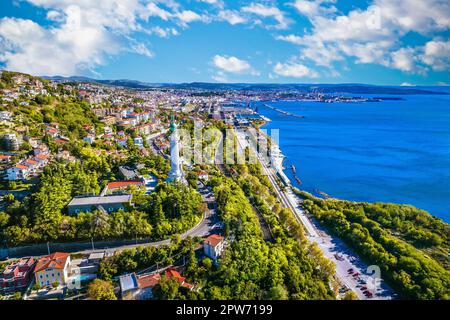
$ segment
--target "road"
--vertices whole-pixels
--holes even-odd
[[[309,241],[317,243],[322,250],[325,256],[336,264],[336,276],[343,285],[356,293],[359,299],[364,300],[370,299],[365,296],[362,290],[360,281],[366,281],[369,285],[374,282],[374,278],[368,277],[366,273],[368,266],[342,242],[339,238],[330,236],[323,227],[316,221],[311,221],[306,215],[304,211],[299,204],[301,200],[294,193],[289,185],[286,189],[282,190],[276,180],[276,174],[273,168],[255,151],[258,159],[261,164],[264,171],[272,185],[282,205],[286,208],[291,209],[297,219],[304,227]],[[393,299],[394,292],[386,284],[380,276],[378,287],[374,285],[373,293],[376,293],[372,299],[376,300]],[[246,142],[244,133],[240,132],[236,132],[238,144],[238,152],[243,152]],[[350,268],[361,275],[356,278],[347,272]]]
[[[51,252],[59,251],[68,252],[75,254],[89,254],[95,252],[104,251],[108,254],[112,254],[117,251],[139,247],[167,245],[170,244],[171,239],[160,240],[162,241],[148,242],[144,242],[136,241],[136,243],[132,243],[128,240],[118,241],[104,242],[100,244],[94,242],[92,246],[91,242],[77,243],[50,244],[50,248]],[[188,237],[205,237],[212,233],[216,228],[219,221],[215,204],[215,198],[210,187],[199,184],[199,193],[202,195],[204,202],[208,204],[208,208],[204,214],[201,221],[194,227],[180,235],[182,240]],[[20,254],[16,255],[10,253],[10,257],[35,256],[42,256],[47,254],[47,248],[44,244],[42,249],[36,250],[37,245],[25,247],[25,250],[20,251]]]
[[[208,208],[205,213],[201,221],[194,227],[187,231],[181,235],[181,239],[185,239],[188,237],[205,237],[212,233],[212,232],[219,221],[215,204],[215,198],[210,187],[205,186],[200,183],[198,190],[202,197],[204,202],[208,204]],[[93,252],[104,251],[106,250],[107,254],[112,254],[117,251],[139,247],[169,245],[171,241],[170,239],[166,239],[160,241],[136,244],[132,245],[126,245],[113,248],[97,248],[94,250],[86,250],[75,252],[73,253],[89,254]]]

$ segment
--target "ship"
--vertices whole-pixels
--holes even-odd
[[[295,178],[297,182],[298,182],[301,186],[302,182],[297,176],[293,177]]]
[[[295,165],[291,165],[292,172],[293,172],[295,176],[296,173],[296,169]]]

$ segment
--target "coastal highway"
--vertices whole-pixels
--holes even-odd
[[[374,279],[365,275],[368,266],[339,239],[328,234],[324,228],[316,221],[312,221],[305,215],[304,211],[300,206],[298,196],[294,194],[290,186],[286,187],[286,191],[281,189],[276,180],[276,174],[274,169],[254,150],[254,151],[275,191],[280,201],[285,208],[291,209],[297,219],[304,227],[309,241],[314,242],[320,247],[326,257],[336,264],[335,273],[340,283],[345,287],[355,292],[360,300],[365,300],[370,299],[363,294],[362,286],[357,279],[366,280],[367,284],[374,283]],[[378,287],[372,291],[376,293],[372,300],[392,299],[394,294],[392,290],[385,283],[381,278]],[[238,152],[242,153],[247,145],[244,132],[235,131],[238,143]],[[356,278],[349,274],[349,268],[362,275]]]

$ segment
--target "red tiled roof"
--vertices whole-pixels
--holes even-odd
[[[12,157],[8,155],[0,155],[0,159],[8,159]]]
[[[27,158],[26,162],[33,165],[37,164],[38,162],[34,160],[28,159]]]
[[[42,154],[40,154],[34,157],[40,160],[44,160],[48,158],[48,155]]]
[[[177,280],[180,284],[183,287],[187,288],[191,290],[194,288],[194,285],[185,282],[185,277],[182,277],[179,272],[174,269],[170,268],[171,269],[166,270],[165,275],[168,279],[173,278]]]
[[[47,269],[47,268],[60,269],[64,269],[64,267],[68,258],[69,258],[70,254],[66,253],[56,252],[52,254],[41,258],[40,258],[35,268],[35,272],[36,272]]]
[[[28,167],[26,166],[21,164],[17,164],[15,167],[19,169],[28,169]]]
[[[185,280],[185,278],[181,276],[179,272],[173,269],[167,269],[165,273],[166,277],[170,279],[170,278],[174,278],[180,282],[184,282]]]
[[[139,179],[137,180],[120,181],[116,181],[108,183],[107,188],[110,189],[123,188],[132,185],[137,185],[139,186],[144,185],[143,181]]]
[[[212,234],[214,235],[211,235],[204,240],[204,243],[212,246],[215,247],[224,239],[222,236],[216,234]]]
[[[153,287],[157,284],[158,284],[161,277],[159,274],[153,274],[155,275],[138,276],[137,279],[138,285],[140,289],[148,288]]]

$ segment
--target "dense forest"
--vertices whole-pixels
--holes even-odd
[[[324,200],[316,198],[305,192],[298,192],[304,199],[302,204],[306,211],[314,216],[334,234],[341,238],[365,260],[369,263],[378,265],[381,269],[384,278],[403,298],[412,299],[450,299],[450,272],[448,268],[448,260],[450,229],[449,225],[423,211],[408,205],[402,205],[379,203],[361,203],[331,199]]]

